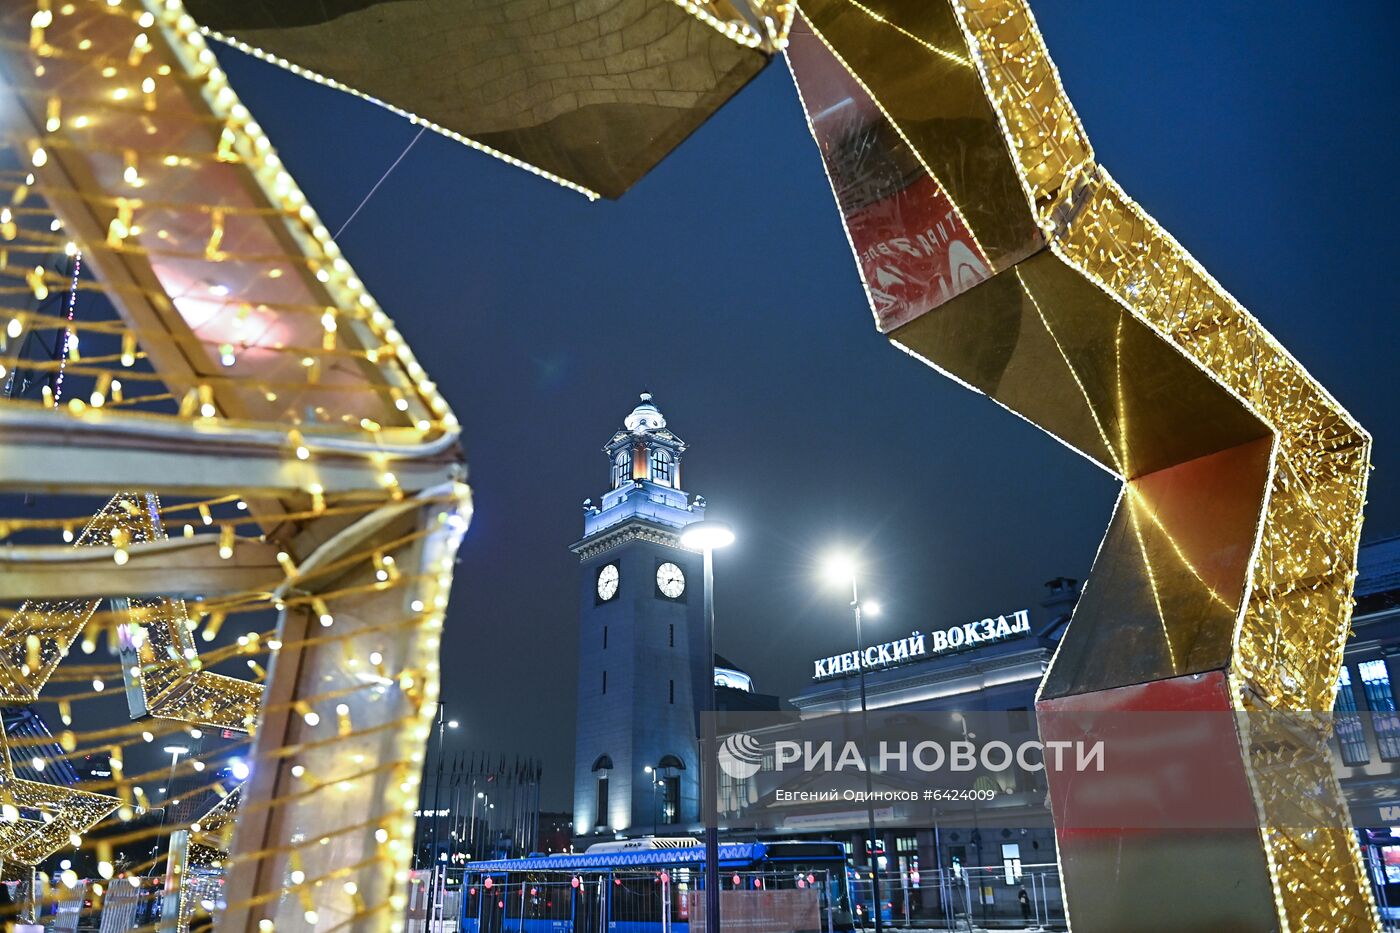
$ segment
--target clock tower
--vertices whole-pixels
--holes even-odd
[[[704,498],[690,496],[681,489],[681,464],[686,448],[647,393],[603,448],[609,471],[609,488],[599,502],[584,501],[584,537],[570,548],[580,560],[579,670],[573,835],[583,844],[597,839],[681,832],[699,823],[698,710],[704,709],[714,659],[705,657],[705,610],[701,555],[680,546],[681,529],[704,517]]]

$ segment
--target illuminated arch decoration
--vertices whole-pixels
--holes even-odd
[[[1016,0],[934,3],[813,0],[803,3],[787,54],[881,330],[899,347],[1026,418],[1123,480],[1122,495],[1077,609],[1041,687],[1037,707],[1045,739],[1071,736],[1078,716],[1146,710],[1329,711],[1348,629],[1370,447],[1368,434],[1098,165],[1026,7]],[[1247,801],[1253,825],[1219,829],[1074,828],[1079,810],[1110,788],[1083,774],[1050,778],[1069,914],[1075,930],[1120,930],[1142,916],[1160,916],[1189,928],[1370,930],[1377,916],[1321,726],[1289,732],[1240,717],[1221,770]],[[1158,776],[1142,766],[1113,774],[1151,787]],[[1177,814],[1183,827],[1196,827],[1189,803]]]
[[[193,0],[214,35],[329,85],[352,89],[590,196],[620,193],[779,49],[786,48],[880,331],[903,349],[1030,420],[1123,480],[1124,488],[1087,588],[1041,690],[1038,708],[1050,732],[1062,713],[1180,706],[1225,712],[1328,709],[1345,639],[1370,448],[1369,436],[1188,254],[1127,197],[1096,161],[1025,5],[1015,0],[810,0],[788,34],[791,8],[757,4],[630,0],[616,9],[657,19],[663,34],[709,28],[697,57],[747,50],[691,87],[668,131],[633,132],[637,100],[611,97],[603,159],[540,164],[582,138],[546,93],[538,122],[486,143],[431,113],[431,81],[371,87],[377,54],[404,47],[399,32],[362,35],[350,65],[368,68],[363,80],[324,56],[337,18],[294,19],[324,4],[286,3],[293,20],[239,21],[243,3]],[[42,0],[31,24],[7,14],[7,56],[45,70],[15,72],[29,126],[16,143],[41,177],[37,188],[20,174],[11,184],[13,208],[32,192],[67,194],[64,228],[92,263],[162,384],[156,395],[178,407],[159,423],[193,466],[167,488],[204,495],[246,489],[261,527],[298,526],[288,550],[240,536],[235,569],[210,570],[211,545],[182,555],[202,575],[201,591],[247,592],[267,583],[273,553],[289,578],[271,592],[284,611],[280,634],[342,611],[304,584],[395,523],[454,526],[453,420],[237,103],[180,4],[78,3],[78,19]],[[1376,916],[1338,791],[1321,756],[1326,730],[1283,735],[1241,726],[1225,764],[1251,797],[1258,824],[1229,838],[1226,871],[1188,837],[1166,833],[1060,835],[1060,853],[1075,929],[1118,931],[1145,913],[1190,918],[1198,927],[1262,923],[1291,931],[1374,928]],[[287,861],[276,831],[307,820],[357,839],[373,825],[391,850],[358,874],[364,905],[332,904],[314,919],[383,918],[403,907],[391,866],[403,863],[410,816],[338,826],[362,802],[372,811],[390,797],[411,814],[411,781],[337,805],[292,803],[286,749],[309,747],[299,734],[326,716],[305,698],[327,670],[411,697],[419,727],[394,747],[359,745],[395,761],[419,762],[437,674],[417,657],[367,665],[301,648],[296,660],[306,677],[274,670],[257,745],[273,766],[255,770],[247,809],[259,811],[235,832],[228,926],[251,928],[253,892],[276,889]],[[33,488],[147,488],[131,454],[54,464],[57,440],[100,447],[101,431],[150,431],[156,415],[126,418],[78,409],[61,413],[0,412],[7,482],[16,468]],[[101,144],[53,104],[57,75],[83,52],[128,81],[121,112],[134,132]],[[122,182],[159,180],[164,168],[236,173],[254,197],[207,204],[175,185],[134,194]],[[266,285],[271,265],[314,292],[242,303],[234,317],[279,335],[236,343],[215,287],[240,294]],[[64,86],[64,99],[107,101],[118,90],[92,73]],[[378,497],[360,518],[326,524],[300,518]],[[395,565],[374,549],[357,583],[385,582]],[[190,124],[143,141],[134,129],[178,115]],[[647,27],[609,53],[646,59]],[[1326,818],[1318,831],[1290,830],[1303,803]],[[154,79],[175,73],[195,90],[177,102]],[[530,71],[539,47],[526,43],[500,53]],[[343,855],[305,873],[323,880],[357,863]],[[219,444],[266,454],[231,469]],[[240,273],[235,285],[208,280],[202,261]],[[314,757],[307,771],[334,773],[345,755]],[[148,239],[158,224],[184,248],[169,251]],[[45,280],[10,262],[10,275],[39,291]],[[446,532],[418,567],[433,567],[452,541]],[[1051,786],[1057,809],[1074,799],[1073,788]],[[17,308],[18,328],[52,322]],[[343,395],[360,391],[359,431]],[[445,566],[425,607],[445,599]],[[85,48],[77,20],[104,39]],[[419,495],[433,507],[392,506]],[[93,393],[119,403],[108,381]],[[35,599],[66,595],[57,583]],[[334,783],[318,776],[313,797]],[[298,908],[287,898],[275,919]]]
[[[102,688],[131,670],[101,660],[61,663],[70,646],[107,642],[137,654],[140,701],[156,716],[247,729],[247,710],[262,696],[246,759],[251,767],[226,861],[226,926],[250,929],[325,924],[393,928],[403,911],[423,753],[438,692],[437,651],[456,547],[471,514],[455,418],[390,319],[362,284],[242,104],[179,2],[33,0],[0,8],[0,364],[12,371],[13,356],[32,330],[62,335],[63,355],[28,354],[23,366],[34,380],[64,376],[64,393],[33,391],[0,402],[0,492],[35,494],[41,507],[0,513],[0,685],[17,695],[58,704],[75,749],[112,750],[111,796],[2,782],[22,819],[1,825],[0,850],[18,862],[43,856],[22,846],[28,811],[45,805],[63,845],[78,838],[104,861],[105,817],[124,823],[145,806],[138,780],[117,768],[123,751],[177,728],[157,721],[97,731],[86,710],[115,696]],[[254,627],[245,639],[201,652],[212,660],[246,659],[258,683],[209,674],[191,639],[212,637],[229,616]],[[82,256],[76,316],[55,314],[48,293],[71,286],[53,255]],[[113,829],[131,842],[202,828],[140,825]],[[263,897],[286,886],[292,864],[306,881],[295,898]],[[68,537],[96,512],[105,516],[80,548]],[[180,535],[161,530],[197,515]],[[111,597],[118,611],[97,611]]]

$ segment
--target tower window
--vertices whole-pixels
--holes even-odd
[[[680,798],[680,791],[679,776],[669,776],[661,779],[661,823],[669,825],[679,821]]]
[[[674,648],[675,644],[674,629],[675,628],[674,623],[668,625],[669,633],[668,631],[669,639],[669,646]]]
[[[669,703],[673,705],[675,702],[675,688],[674,679],[669,680]]]
[[[658,484],[668,486],[672,485],[674,461],[671,452],[664,448],[658,447],[652,450],[650,461],[650,473],[652,481]]]
[[[609,780],[607,774],[603,773],[598,777],[595,804],[596,809],[595,826],[600,827],[606,827],[608,819],[608,786]]]
[[[601,682],[602,690],[602,694],[606,695],[607,691],[607,671],[603,669],[602,674],[602,684]]]
[[[612,488],[616,489],[620,487],[626,479],[627,473],[628,456],[626,450],[619,450],[616,455],[613,463],[612,472]]]
[[[608,646],[608,627],[604,624],[602,632],[602,648],[606,650]]]

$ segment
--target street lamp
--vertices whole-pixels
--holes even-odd
[[[650,765],[648,765],[643,768],[645,774],[649,776],[652,788],[652,797],[653,837],[657,835],[658,828],[657,811],[657,800],[656,795],[658,780],[657,770]]]
[[[861,721],[863,744],[868,745],[869,737],[865,653],[862,626],[863,612],[875,617],[879,614],[879,605],[872,601],[861,602],[857,580],[859,567],[853,556],[842,553],[828,556],[824,568],[825,576],[833,585],[849,585],[851,596],[850,605],[854,616],[857,651]],[[867,853],[871,868],[874,926],[877,933],[883,930],[881,902],[879,857],[876,851],[876,826],[874,810],[874,799],[869,750],[867,746],[864,751],[866,761],[865,774],[868,830]]]
[[[719,933],[719,872],[717,787],[718,761],[715,745],[715,720],[718,714],[714,674],[715,633],[713,594],[713,551],[733,543],[735,536],[730,526],[723,522],[704,520],[687,525],[681,535],[681,546],[703,552],[703,582],[706,613],[706,650],[704,661],[708,687],[710,715],[706,720],[705,735],[705,753],[702,768],[702,794],[705,822],[705,877],[706,899],[705,924],[706,933]]]
[[[472,803],[470,833],[468,847],[472,858],[478,857],[477,824],[477,802],[481,801],[482,813],[482,819],[488,823],[485,832],[489,835],[489,811],[490,804],[488,795],[484,792],[478,790]]]
[[[152,867],[154,869],[154,861],[158,853],[160,837],[166,824],[169,811],[172,805],[170,799],[175,790],[175,779],[178,760],[181,755],[188,754],[190,750],[189,746],[171,744],[163,747],[164,752],[171,755],[171,768],[165,791],[165,798],[162,803],[162,808],[160,824],[160,832],[153,841],[153,846],[151,851]]]
[[[977,850],[977,861],[972,864],[971,869],[977,869],[985,858],[982,839],[978,822],[978,811],[976,797],[976,792],[971,795],[971,804],[973,820],[973,839],[969,841]],[[959,725],[965,742],[976,738],[976,734],[969,731],[966,719],[962,712],[954,712],[951,718]],[[971,870],[965,874],[966,902],[967,915],[970,923],[972,914],[970,896]],[[984,900],[981,896],[981,883],[979,879],[979,900],[984,924],[986,920],[986,905]]]
[[[173,785],[175,770],[180,756],[188,753],[190,750],[187,746],[179,745],[168,745],[163,747],[163,751],[172,756],[171,773],[169,782],[173,791]]]
[[[433,911],[440,899],[438,887],[439,883],[440,860],[438,856],[438,849],[440,834],[440,801],[443,772],[443,757],[445,733],[446,728],[457,729],[459,724],[456,719],[449,720],[445,719],[445,705],[439,701],[437,709],[438,745],[432,819],[432,876],[432,887],[429,892],[427,921],[424,926],[431,926],[433,918]]]

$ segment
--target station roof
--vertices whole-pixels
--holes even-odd
[[[552,855],[513,859],[474,861],[467,864],[466,871],[491,872],[524,872],[554,870],[598,870],[636,867],[645,868],[682,864],[703,863],[705,854],[704,846]],[[720,864],[730,866],[746,865],[763,858],[766,852],[764,843],[723,843],[719,848]]]

